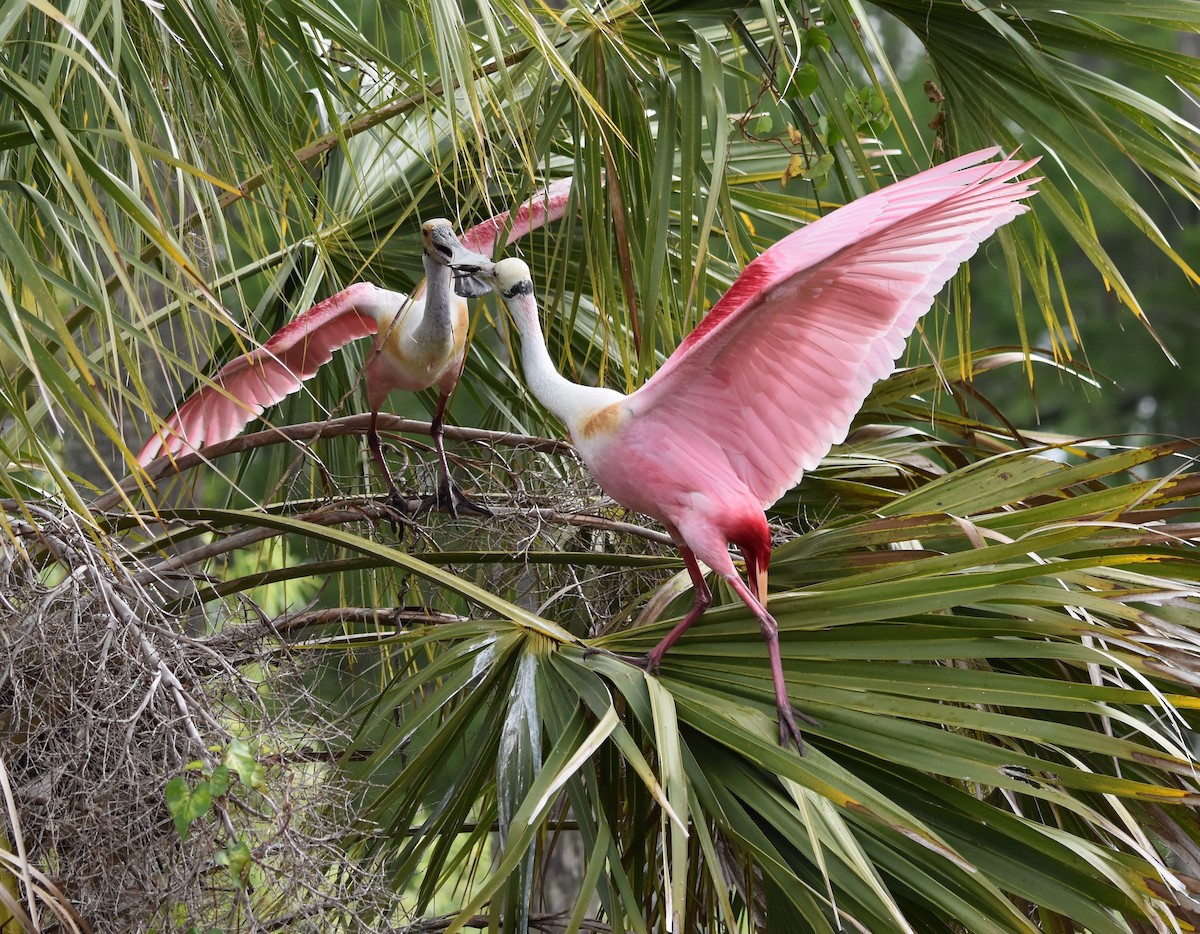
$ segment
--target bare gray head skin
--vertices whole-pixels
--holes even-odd
[[[494,287],[503,298],[512,297],[520,293],[532,293],[532,284],[529,266],[523,261],[515,257],[506,257],[495,264],[493,269]]]
[[[521,336],[523,349],[527,352],[539,345],[544,348],[544,340],[538,321],[538,314],[530,268],[524,261],[516,257],[505,257],[498,261],[493,268],[492,285],[497,295],[507,308]]]
[[[454,290],[461,297],[477,297],[485,294],[492,288],[485,278],[490,278],[493,264],[489,258],[463,247],[456,235],[450,220],[439,218],[426,221],[422,226],[422,241],[425,255],[439,265],[450,268],[454,274]]]

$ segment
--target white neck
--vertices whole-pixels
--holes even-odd
[[[523,369],[529,389],[542,405],[563,422],[575,436],[581,424],[595,412],[624,398],[623,394],[610,389],[585,386],[569,381],[558,372],[548,352],[538,318],[537,304],[532,294],[525,293],[504,298],[513,317],[521,340]]]
[[[442,265],[431,258],[428,253],[423,253],[423,261],[426,277],[423,314],[414,336],[417,341],[422,344],[443,340],[452,339],[453,331],[451,314],[452,300],[452,273],[449,267]]]

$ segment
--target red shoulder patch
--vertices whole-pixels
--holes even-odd
[[[681,343],[676,352],[680,352],[696,344],[721,323],[762,294],[769,286],[773,277],[772,263],[763,261],[768,255],[764,253],[750,263],[730,288],[695,328]]]

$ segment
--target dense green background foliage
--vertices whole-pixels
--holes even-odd
[[[499,929],[750,931],[1176,931],[1197,923],[1200,829],[1194,815],[1197,608],[1194,512],[1195,371],[1190,365],[1198,223],[1196,5],[1190,0],[979,3],[836,0],[818,9],[798,3],[407,3],[224,0],[38,3],[0,7],[0,314],[4,544],[0,740],[0,917],[31,930],[454,930],[485,923]],[[493,300],[478,303],[468,369],[451,411],[456,473],[497,517],[391,525],[363,445],[362,347],[351,347],[256,427],[287,426],[141,472],[131,456],[175,401],[310,304],[360,278],[408,292],[419,282],[419,223],[446,215],[465,226],[519,202],[550,179],[575,175],[576,206],[565,220],[513,246],[533,266],[553,355],[572,378],[629,391],[651,375],[750,259],[781,236],[844,202],[952,155],[992,144],[1042,157],[1035,209],[995,237],[948,289],[912,344],[910,366],[875,388],[846,442],[770,511],[777,542],[770,590],[794,702],[820,721],[802,758],[776,744],[771,690],[756,622],[726,593],[653,677],[583,648],[646,651],[689,604],[686,574],[661,533],[603,497],[514,373],[514,336]],[[389,451],[416,491],[434,478],[422,423],[388,420]],[[424,419],[432,399],[396,396],[394,413]]]

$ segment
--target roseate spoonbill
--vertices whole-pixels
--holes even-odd
[[[365,367],[366,394],[372,415],[367,436],[372,453],[390,488],[389,503],[398,506],[404,502],[384,457],[376,423],[379,410],[392,390],[420,391],[436,385],[440,392],[430,431],[440,463],[442,482],[437,494],[426,498],[425,505],[440,504],[456,516],[459,506],[487,516],[491,513],[464,497],[451,478],[443,441],[444,410],[460,376],[465,358],[468,314],[463,295],[480,295],[489,287],[472,278],[470,271],[482,265],[491,266],[490,255],[507,224],[505,245],[563,215],[569,202],[572,180],[568,176],[536,194],[513,213],[504,212],[468,230],[459,242],[448,220],[429,220],[421,227],[426,285],[411,297],[364,282],[357,283],[315,305],[275,333],[264,345],[230,361],[206,384],[182,403],[138,453],[137,462],[144,467],[162,453],[187,453],[234,437],[256,416],[294,392],[348,342],[370,336],[376,338]],[[451,293],[452,264],[456,271],[457,296]]]
[[[723,577],[758,619],[767,644],[782,745],[804,746],[791,707],[782,666],[777,623],[766,608],[771,539],[764,511],[843,439],[873,383],[891,373],[917,320],[931,308],[937,292],[986,237],[1024,211],[1034,180],[1013,180],[1037,161],[985,161],[1000,150],[988,149],[959,158],[856,200],[782,239],[749,264],[729,290],[651,379],[631,395],[575,384],[557,373],[543,340],[529,267],[517,258],[502,259],[490,272],[519,332],[525,378],[534,396],[566,425],[580,455],[605,491],[621,504],[659,520],[678,547],[694,586],[694,602],[688,613],[639,664],[655,673],[665,653],[713,602],[698,560]],[[736,544],[745,560],[748,583],[740,578],[728,550]]]

